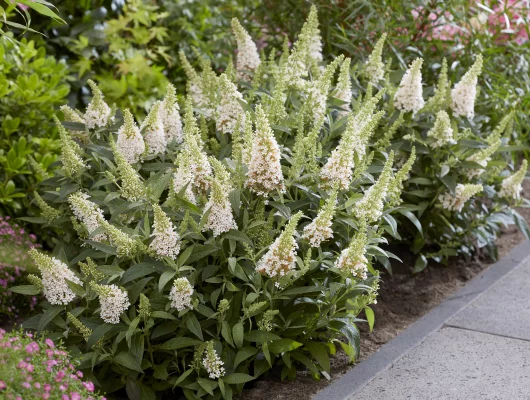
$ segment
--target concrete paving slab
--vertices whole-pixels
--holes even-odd
[[[446,322],[447,325],[521,339],[530,340],[530,260],[517,267],[505,277]]]
[[[398,400],[402,399],[417,400],[432,400],[436,399],[467,400],[471,399],[492,400],[505,400],[528,399],[530,391],[530,342],[521,340],[450,327],[446,327],[428,337],[425,341],[396,362],[391,367],[371,381],[358,392],[348,397],[348,400]]]

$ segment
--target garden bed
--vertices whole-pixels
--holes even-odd
[[[361,332],[361,354],[359,361],[365,360],[413,323],[442,302],[480,272],[493,263],[486,255],[477,254],[472,261],[458,260],[448,266],[432,265],[421,273],[416,275],[411,274],[413,262],[411,257],[402,264],[393,264],[393,275],[385,274],[383,276],[377,304],[373,306],[376,318],[373,332],[371,334],[365,325],[359,325]],[[273,372],[266,378],[258,381],[244,391],[240,398],[246,400],[307,400],[331,383],[325,380],[315,381],[304,371],[299,372],[295,382],[280,381],[279,374]],[[503,230],[503,235],[496,241],[500,259],[526,238],[515,225]],[[332,361],[332,378],[336,379],[353,367],[344,353],[340,352]],[[530,223],[530,208],[518,208],[519,213]],[[526,198],[530,198],[530,182],[525,181],[522,195]]]

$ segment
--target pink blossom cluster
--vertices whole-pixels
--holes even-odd
[[[507,0],[493,3],[490,8],[489,1],[476,1],[476,7],[472,8],[474,14],[470,16],[470,25],[462,24],[462,21],[456,21],[453,15],[449,12],[440,10],[427,10],[422,7],[418,7],[412,11],[413,18],[418,21],[416,28],[419,33],[419,37],[429,40],[438,40],[452,42],[458,37],[465,41],[469,38],[472,31],[476,31],[488,34],[499,44],[513,42],[520,45],[529,41],[528,28],[530,21],[530,6],[528,0]],[[427,25],[419,21],[428,21]]]
[[[64,350],[55,346],[54,342],[50,339],[39,338],[30,333],[14,332],[8,334],[0,328],[0,398],[17,400],[22,399],[26,400],[39,399],[84,400],[107,400],[95,392],[94,384],[90,381],[82,381],[83,375],[82,371],[77,371],[68,353]]]
[[[40,244],[36,243],[37,237],[33,234],[28,234],[25,229],[10,219],[9,215],[5,217],[0,216],[0,315],[4,314],[15,317],[19,316],[21,312],[33,310],[38,300],[36,296],[25,296],[12,293],[9,289],[12,286],[27,284],[24,277],[26,270],[26,266],[30,264],[31,260],[27,253],[29,249],[35,247],[40,248]]]

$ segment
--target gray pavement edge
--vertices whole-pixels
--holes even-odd
[[[392,364],[419,344],[431,334],[439,330],[447,320],[457,313],[530,257],[530,241],[525,241],[513,249],[499,261],[487,268],[438,306],[433,309],[427,314],[415,322],[389,342],[381,347],[379,351],[357,365],[317,394],[312,400],[347,400],[377,376],[392,366]]]

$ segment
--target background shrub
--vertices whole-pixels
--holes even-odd
[[[1,36],[0,41],[0,69],[2,73],[0,77],[0,167],[0,213],[4,215],[25,215],[30,204],[28,194],[34,191],[37,183],[47,176],[51,169],[51,164],[57,160],[59,145],[56,128],[47,122],[54,115],[58,106],[64,102],[69,90],[66,65],[47,55],[44,48],[24,39],[20,42],[13,41],[10,36]]]

